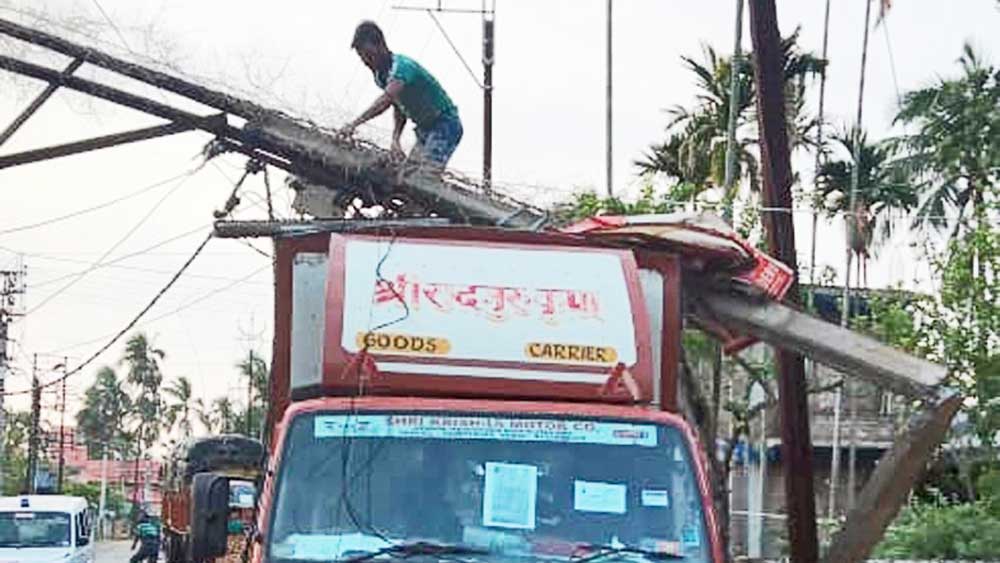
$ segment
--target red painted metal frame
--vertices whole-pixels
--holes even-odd
[[[675,255],[648,251],[637,251],[636,256],[639,267],[659,272],[663,277],[663,308],[662,315],[660,373],[653,376],[660,378],[660,404],[662,409],[671,412],[678,412],[678,372],[680,363],[682,326],[682,271],[680,258]]]
[[[724,563],[718,520],[714,510],[708,471],[708,462],[697,437],[690,425],[677,414],[632,406],[585,403],[547,402],[528,402],[504,400],[478,400],[390,397],[342,397],[315,399],[298,402],[285,411],[284,417],[276,429],[277,441],[271,451],[266,479],[261,496],[258,520],[259,540],[254,546],[252,561],[262,562],[263,549],[269,535],[270,516],[274,495],[275,478],[281,463],[286,429],[296,417],[322,411],[347,412],[381,411],[452,412],[484,414],[545,415],[560,415],[634,420],[668,425],[680,430],[686,442],[694,464],[695,475],[701,498],[712,558],[715,563]]]
[[[599,395],[602,384],[556,382],[541,380],[516,380],[459,375],[443,376],[419,375],[381,371],[377,380],[365,384],[368,393],[377,394],[465,397],[497,397],[556,400],[609,401],[632,401],[630,396],[611,397]],[[597,247],[569,247],[541,244],[534,240],[520,243],[498,242],[493,240],[469,241],[458,238],[452,232],[448,239],[399,237],[392,238],[397,243],[416,242],[429,245],[591,252],[617,255],[626,276],[636,347],[636,364],[628,366],[641,392],[640,402],[650,402],[652,390],[652,368],[649,324],[642,295],[634,255],[627,251]],[[357,393],[360,373],[346,373],[356,355],[343,349],[341,342],[343,330],[343,295],[346,275],[345,248],[349,240],[386,240],[386,237],[332,235],[330,245],[330,267],[327,292],[323,386],[338,393]],[[396,355],[374,352],[367,353],[377,360],[402,361],[415,364],[486,367],[516,370],[549,370],[610,375],[613,366],[577,366],[553,363],[531,362],[496,362]]]

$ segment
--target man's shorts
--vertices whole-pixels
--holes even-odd
[[[463,128],[457,113],[439,116],[428,128],[416,128],[417,143],[414,147],[411,157],[431,161],[443,167],[453,154],[463,135]]]

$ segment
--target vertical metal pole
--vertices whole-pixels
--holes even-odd
[[[3,490],[5,467],[4,462],[8,459],[5,454],[4,444],[6,433],[6,413],[4,409],[5,380],[8,367],[9,358],[7,354],[7,344],[10,324],[15,313],[14,308],[14,296],[23,293],[24,269],[22,264],[15,270],[0,271],[0,491]]]
[[[105,524],[106,501],[107,495],[107,473],[108,449],[107,438],[103,442],[103,447],[101,467],[101,481],[100,496],[98,514],[98,524],[100,532],[100,538],[104,540],[106,535]]]
[[[65,419],[67,386],[65,377],[63,378],[61,384],[60,424],[59,437],[59,450],[58,473],[58,490],[61,495],[63,492],[65,460]],[[63,368],[64,374],[66,370],[66,359],[64,359]]]
[[[814,175],[818,174],[821,164],[824,159],[825,92],[827,75],[825,65],[821,72],[818,112],[817,139],[818,148],[814,166]],[[818,210],[814,203],[813,210],[810,261],[810,284],[815,286],[817,240],[816,233],[818,222]],[[822,59],[827,60],[830,11],[830,0],[827,0],[825,4],[824,29],[822,48]],[[810,305],[813,297],[810,291]],[[814,190],[815,188],[815,177],[814,179]]]
[[[613,43],[612,28],[612,0],[607,0],[607,15],[606,46],[607,50],[606,57],[606,144],[606,182],[607,196],[612,197],[614,192],[613,187],[613,165],[612,161],[613,151],[613,133],[612,110],[613,106],[612,87],[613,78],[612,65],[612,47]]]
[[[736,133],[738,114],[738,101],[741,95],[739,87],[739,70],[741,66],[741,60],[742,20],[744,0],[736,0],[736,12],[733,55],[731,60],[730,81],[729,108],[727,131],[727,142],[725,166],[725,187],[723,217],[727,223],[732,224],[734,215],[732,203],[735,197],[736,167]]]
[[[5,381],[8,361],[7,353],[8,313],[5,309],[7,293],[6,288],[7,278],[4,273],[0,273],[0,318],[0,492],[3,491],[6,457],[4,448],[6,435],[6,416],[4,408]]]
[[[865,0],[866,4],[858,98],[856,121],[853,133],[853,158],[849,206],[845,216],[846,240],[845,280],[842,298],[841,326],[847,327],[850,317],[850,276],[853,254],[850,242],[852,233],[857,229],[854,216],[860,179],[860,148],[864,91],[871,9],[871,0]],[[855,431],[856,399],[852,390],[853,385],[845,382],[846,391],[849,408],[849,425],[848,504],[848,509],[853,508],[855,501],[856,475],[856,448]]]
[[[251,417],[253,404],[252,403],[252,389],[254,373],[253,349],[251,348],[248,355],[248,370],[247,374],[248,378],[247,389],[247,408],[245,426],[246,436],[252,436],[252,428]]]
[[[492,102],[494,51],[494,12],[488,13],[483,12],[483,47],[484,85],[483,93],[484,99],[483,180],[484,189],[488,192],[492,187]]]
[[[40,406],[40,386],[37,371],[37,354],[33,355],[32,374],[32,391],[31,422],[29,434],[29,444],[28,461],[26,471],[25,484],[24,488],[28,494],[35,494],[35,482],[39,444]]]

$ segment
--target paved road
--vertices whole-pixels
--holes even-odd
[[[127,563],[132,553],[130,541],[111,541],[103,542],[96,543],[96,563]]]

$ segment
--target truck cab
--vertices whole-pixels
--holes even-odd
[[[94,559],[91,513],[86,500],[80,497],[53,495],[26,495],[13,497],[0,497],[0,563],[45,563],[54,562],[77,563],[92,563]]]
[[[723,561],[703,446],[677,407],[680,339],[680,263],[676,256],[592,243],[570,235],[464,228],[410,228],[390,233],[314,234],[276,239],[275,347],[272,370],[268,460],[251,553],[253,561],[275,563],[354,562],[382,557],[512,563],[533,560],[650,560],[679,558],[700,563]]]

